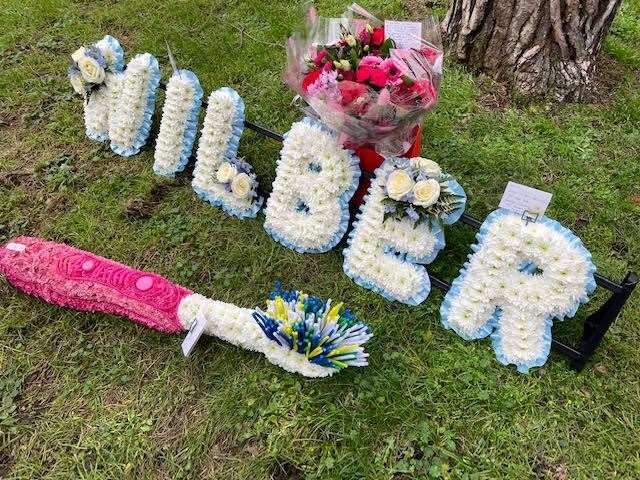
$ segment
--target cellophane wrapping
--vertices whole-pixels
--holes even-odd
[[[425,114],[436,105],[442,76],[443,54],[438,24],[433,16],[405,27],[393,22],[380,20],[355,3],[339,18],[329,18],[318,16],[314,8],[309,9],[305,26],[290,37],[287,46],[287,64],[284,80],[306,103],[306,112],[318,117],[325,125],[340,133],[343,144],[350,149],[368,145],[384,156],[399,155],[405,152],[413,142],[416,126],[420,124]]]

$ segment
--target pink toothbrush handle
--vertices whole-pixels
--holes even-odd
[[[47,302],[84,311],[96,311],[123,316],[153,329],[169,333],[181,332],[183,328],[177,316],[178,306],[183,298],[194,293],[186,288],[173,284],[159,275],[136,270],[116,262],[69,246],[31,237],[18,237],[0,248],[0,271],[12,285]]]

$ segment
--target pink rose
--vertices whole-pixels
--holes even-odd
[[[387,84],[388,78],[386,73],[383,69],[375,68],[371,70],[369,78],[369,83],[379,88],[383,87]]]

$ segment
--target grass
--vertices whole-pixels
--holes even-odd
[[[110,32],[122,40],[128,57],[147,50],[158,56],[167,79],[166,37],[181,66],[196,71],[207,91],[228,84],[244,96],[248,118],[283,132],[299,115],[280,79],[284,56],[281,45],[299,17],[299,5],[289,2],[175,0],[158,2],[114,1],[4,0],[0,22],[0,241],[24,233],[66,242],[145,270],[154,271],[207,296],[248,306],[261,305],[275,279],[324,297],[341,298],[375,329],[370,366],[320,381],[287,374],[259,356],[206,337],[190,359],[180,354],[181,336],[165,336],[111,316],[66,311],[21,294],[0,279],[0,478],[214,478],[218,479],[305,478],[638,478],[640,474],[640,354],[640,301],[635,294],[585,371],[576,375],[560,355],[552,354],[546,366],[524,376],[496,363],[488,341],[467,343],[441,327],[437,311],[443,295],[436,291],[418,308],[392,304],[352,283],[342,272],[340,250],[320,255],[298,255],[272,242],[262,229],[262,220],[238,221],[200,201],[191,190],[188,173],[169,183],[152,175],[153,147],[132,158],[120,158],[84,137],[80,105],[65,78],[67,55],[79,45]],[[605,43],[597,97],[592,103],[568,105],[511,103],[492,82],[472,76],[456,65],[447,65],[440,106],[426,119],[423,152],[460,179],[470,198],[467,211],[481,218],[494,209],[509,179],[554,192],[549,214],[577,232],[592,253],[601,273],[619,279],[640,261],[640,62],[640,4],[635,0],[625,2]],[[446,230],[448,246],[429,269],[447,279],[453,278],[469,250],[474,233],[466,226],[452,226]],[[279,144],[247,131],[240,149],[265,183],[272,182]],[[582,319],[606,298],[601,292],[576,317],[557,326],[555,335],[576,340]],[[404,16],[407,7],[398,0],[363,3],[385,16]],[[345,2],[318,1],[322,13],[340,13]]]

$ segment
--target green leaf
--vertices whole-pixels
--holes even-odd
[[[382,58],[388,58],[390,54],[390,49],[395,48],[395,43],[391,38],[387,38],[383,43],[380,48],[380,54]]]

